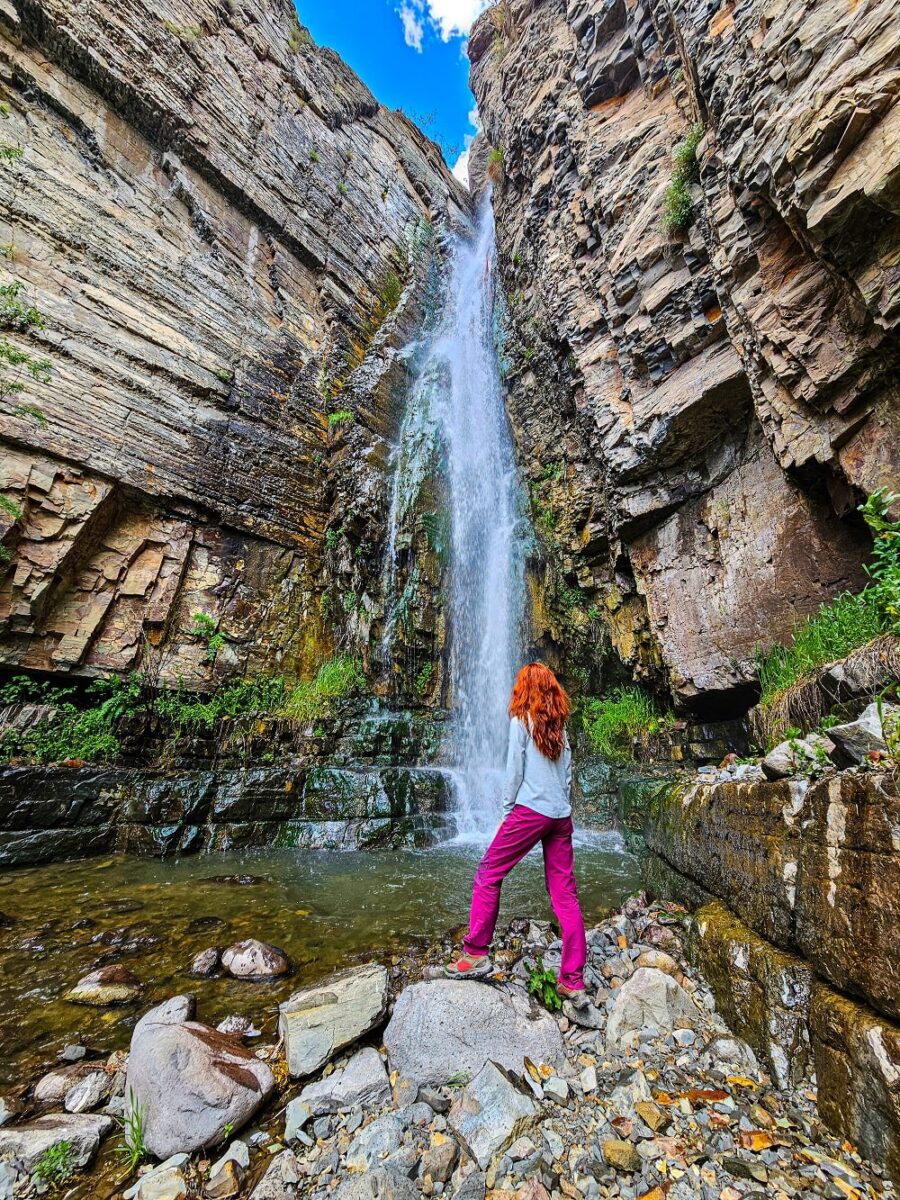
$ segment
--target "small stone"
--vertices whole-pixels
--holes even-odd
[[[543,1083],[544,1094],[562,1105],[567,1104],[569,1096],[569,1086],[566,1081],[556,1076],[552,1076]]]
[[[208,977],[215,973],[219,966],[221,954],[221,947],[210,947],[198,953],[193,959],[188,970],[191,975],[199,977]]]
[[[119,964],[112,964],[86,975],[71,989],[63,997],[70,1002],[95,1007],[105,1007],[126,1004],[134,1001],[140,996],[143,986],[141,982],[131,971]]]
[[[228,1159],[219,1167],[211,1172],[210,1177],[204,1188],[204,1196],[211,1200],[229,1200],[239,1194],[243,1185],[245,1171],[240,1163],[232,1159]]]
[[[631,1173],[640,1172],[643,1166],[643,1161],[635,1146],[630,1142],[619,1139],[611,1139],[601,1142],[602,1155],[606,1163],[616,1169]]]
[[[690,1029],[675,1029],[671,1035],[676,1045],[683,1047],[689,1047],[695,1043],[697,1036],[694,1030]]]
[[[75,1063],[85,1058],[88,1050],[83,1045],[77,1044],[66,1044],[59,1057],[63,1061],[69,1063]]]
[[[580,1075],[579,1080],[582,1090],[586,1094],[596,1090],[598,1083],[596,1069],[594,1066],[588,1066],[583,1069]]]
[[[429,1105],[436,1114],[445,1114],[449,1112],[451,1104],[450,1100],[434,1088],[426,1086],[422,1086],[419,1090],[419,1099],[423,1101]]]
[[[345,1159],[345,1166],[352,1171],[370,1171],[380,1163],[384,1158],[400,1149],[404,1125],[402,1120],[396,1114],[388,1113],[377,1118],[363,1129],[348,1149]]]
[[[634,1105],[634,1110],[637,1116],[655,1133],[664,1128],[670,1123],[670,1118],[660,1107],[650,1100],[639,1100]]]
[[[104,1070],[98,1070],[87,1075],[72,1086],[66,1094],[63,1107],[69,1113],[80,1113],[90,1111],[98,1107],[105,1098],[110,1094],[111,1086],[111,1079]]]
[[[449,1180],[457,1161],[459,1151],[456,1142],[440,1133],[435,1133],[432,1138],[430,1147],[422,1157],[422,1175],[431,1177],[432,1181],[445,1183]]]
[[[295,1098],[288,1103],[286,1110],[285,1141],[289,1143],[297,1140],[298,1134],[312,1117],[312,1110],[309,1105],[299,1098]]]

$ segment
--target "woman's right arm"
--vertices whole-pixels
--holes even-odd
[[[524,777],[525,757],[527,742],[527,734],[523,723],[513,716],[510,723],[506,770],[503,798],[504,815],[508,815],[515,805],[518,792]]]

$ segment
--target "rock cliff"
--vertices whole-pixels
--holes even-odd
[[[0,587],[0,664],[88,675],[144,667],[202,688],[234,669],[297,674],[329,651],[337,614],[320,599],[333,582],[364,597],[377,575],[387,492],[384,470],[404,369],[395,347],[409,338],[432,249],[431,229],[461,219],[468,201],[434,146],[401,113],[386,111],[334,53],[315,47],[288,0],[142,4],[0,1],[0,241],[4,255],[0,374],[0,532],[4,549]],[[196,612],[225,640],[212,666],[202,636],[191,635]],[[341,561],[324,564],[348,528],[359,534]]]
[[[474,187],[492,182],[500,261],[519,347],[508,378],[510,413],[546,549],[545,603],[536,632],[597,673],[612,656],[639,675],[668,683],[681,703],[710,715],[740,710],[752,695],[753,649],[786,636],[795,620],[845,588],[858,586],[868,542],[854,508],[876,486],[897,484],[900,465],[898,293],[900,130],[900,11],[888,1],[716,5],[688,0],[504,0],[478,20],[470,40],[471,77],[484,127]]]

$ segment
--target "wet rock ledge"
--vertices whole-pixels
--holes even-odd
[[[900,965],[896,934],[900,912],[900,801],[896,771],[857,769],[828,772],[819,779],[802,778],[729,780],[701,774],[655,797],[645,825],[648,845],[675,874],[675,887],[697,904],[689,952],[709,982],[731,1027],[751,1044],[780,1082],[798,1084],[816,1078],[820,1111],[829,1123],[868,1154],[900,1173]]]

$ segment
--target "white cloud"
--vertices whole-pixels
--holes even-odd
[[[405,43],[421,53],[424,33],[424,23],[426,19],[444,41],[449,41],[455,37],[466,38],[475,19],[488,7],[490,0],[404,0],[397,12],[403,22]]]
[[[469,156],[471,145],[477,132],[482,128],[477,108],[472,110],[468,114],[469,120],[476,133],[467,133],[464,137],[464,149],[457,159],[452,169],[452,173],[464,186],[469,187]]]
[[[488,6],[489,0],[426,0],[430,18],[444,40],[448,41],[454,36],[466,36],[475,20]]]
[[[422,52],[422,42],[424,34],[424,27],[419,14],[410,4],[404,3],[397,11],[403,24],[405,43],[420,53]]]
[[[467,148],[458,157],[452,169],[452,175],[464,185],[467,189],[469,185],[469,149]]]

